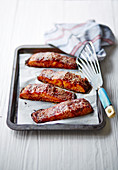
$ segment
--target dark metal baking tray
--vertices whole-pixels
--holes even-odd
[[[101,103],[98,97],[97,98],[98,113],[99,123],[97,124],[90,124],[92,125],[84,124],[70,124],[49,124],[43,125],[43,126],[35,124],[17,124],[17,114],[19,90],[19,56],[20,54],[31,53],[44,52],[48,51],[52,52],[65,53],[60,50],[49,45],[26,45],[18,47],[15,51],[15,55],[14,57],[13,70],[12,75],[10,92],[9,99],[9,103],[7,117],[7,123],[8,127],[14,130],[78,130],[98,130],[104,127],[106,122],[105,123],[104,111],[102,107]]]

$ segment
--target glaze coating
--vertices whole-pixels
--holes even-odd
[[[39,81],[43,81],[41,82],[52,84],[59,87],[70,90],[77,92],[85,93],[89,91],[90,89],[91,91],[91,86],[87,79],[88,78],[81,78],[81,76],[67,71],[56,71],[48,69],[43,69],[45,70],[42,70],[41,74],[37,77]]]
[[[77,69],[76,58],[62,55],[58,54],[60,53],[48,52],[41,52],[39,53],[34,54],[26,61],[26,65],[33,67],[37,67],[52,68],[58,68],[73,69]]]
[[[79,98],[81,99],[70,100],[63,102],[52,107],[47,109],[41,109],[37,111],[32,113],[31,116],[33,120],[37,123],[41,123],[51,121],[64,119],[69,118],[85,115],[90,113],[93,112],[93,109],[89,102],[85,99],[83,98]]]
[[[39,101],[40,100],[44,101],[57,102],[62,102],[68,100],[75,99],[76,97],[77,96],[73,93],[68,91],[66,91],[62,89],[49,84],[30,84],[28,85],[24,88],[21,90],[20,94],[20,98],[25,99],[31,100],[35,100]]]

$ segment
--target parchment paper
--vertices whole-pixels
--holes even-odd
[[[46,124],[54,124],[58,123],[69,124],[99,124],[96,101],[97,96],[96,95],[96,91],[92,89],[90,93],[88,94],[84,94],[76,93],[78,99],[79,98],[84,98],[88,100],[91,104],[94,110],[94,112],[90,114],[83,116],[79,116],[75,118],[71,118],[62,120],[52,121],[44,123],[41,123],[41,125]],[[55,105],[54,103],[48,102],[38,101],[34,101],[22,99],[19,98],[18,101],[18,110],[17,123],[20,124],[37,124],[32,120],[31,115],[31,113],[39,109],[43,109],[51,107]],[[20,68],[19,69],[19,81],[20,85],[19,95],[21,89],[29,84],[40,83],[42,83],[41,82],[37,80],[37,77],[44,68],[39,68],[29,67],[25,65],[25,61],[33,54],[20,54],[19,59],[20,60],[19,63]],[[67,70],[74,73],[79,74],[83,77],[82,73],[81,73],[77,70]],[[51,68],[49,69],[56,70],[65,70],[66,72],[66,69],[55,69]]]

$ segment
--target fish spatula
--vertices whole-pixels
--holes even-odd
[[[76,62],[78,66],[80,71],[84,74],[84,76],[88,78],[88,79],[91,83],[92,87],[96,90],[98,90],[98,94],[101,102],[103,106],[108,117],[111,118],[115,116],[115,112],[110,100],[105,90],[102,86],[103,85],[103,81],[99,64],[97,56],[92,42],[90,41],[86,43],[81,51],[80,55],[77,57]]]

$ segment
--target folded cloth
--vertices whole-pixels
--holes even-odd
[[[111,45],[115,43],[115,38],[111,30],[108,26],[99,24],[94,20],[89,20],[89,21],[79,24],[55,24],[53,29],[45,34],[45,40],[46,44],[51,44],[55,46],[65,52],[74,56],[78,56],[84,44],[88,41],[92,41],[94,45],[96,53],[99,59],[102,60],[106,56],[106,52],[105,51],[102,47]]]

